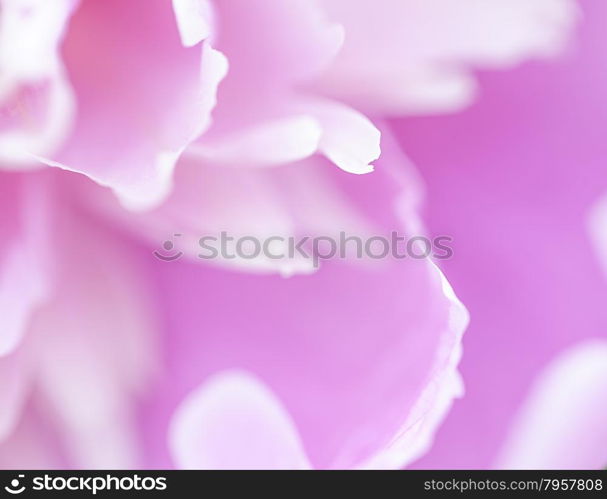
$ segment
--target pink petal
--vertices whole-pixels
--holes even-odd
[[[0,442],[0,469],[66,469],[69,462],[63,453],[61,443],[48,420],[33,404],[29,404],[20,423],[7,440]]]
[[[189,395],[177,409],[172,419],[169,443],[176,466],[183,469],[307,469],[309,465],[296,429],[288,413],[274,394],[260,381],[246,372],[228,371],[214,376]]]
[[[434,264],[426,260],[407,259],[396,261],[389,258],[382,261],[325,261],[315,274],[284,279],[278,276],[253,276],[179,262],[158,262],[171,334],[167,341],[168,367],[164,385],[146,406],[147,439],[153,467],[164,462],[163,451],[154,444],[157,435],[165,432],[171,413],[186,395],[215,373],[235,368],[244,369],[261,379],[278,398],[291,416],[313,468],[396,467],[406,464],[426,450],[433,432],[453,398],[462,392],[455,366],[459,358],[461,334],[467,323],[467,314]],[[395,208],[407,206],[402,197],[416,200],[414,183],[390,141],[385,141],[384,154],[373,173],[363,178],[327,167],[326,161],[317,165],[325,182],[349,201],[354,220],[378,235],[404,225]],[[294,206],[306,206],[300,221],[322,220],[313,203],[302,203],[301,191],[289,195]]]
[[[591,240],[594,244],[595,251],[599,261],[602,266],[606,276],[607,276],[607,197],[604,196],[596,202],[589,211],[588,221],[588,230]]]
[[[42,179],[4,173],[1,184],[3,209],[0,218],[0,358],[12,352],[17,346],[26,331],[31,314],[45,300],[48,290],[49,269],[47,260],[49,250],[48,231],[49,207],[44,194],[46,187]]]
[[[0,213],[0,441],[5,439],[12,431],[20,416],[27,395],[31,389],[32,375],[32,356],[26,334],[31,325],[33,316],[48,298],[53,271],[48,262],[51,251],[49,228],[51,210],[47,194],[48,184],[43,176],[36,174],[0,173],[0,197],[2,201],[2,209]]]
[[[219,103],[214,113],[214,126],[190,149],[207,161],[233,164],[237,166],[271,166],[301,159],[318,152],[324,154],[342,169],[355,173],[366,173],[371,171],[370,163],[379,156],[379,132],[366,117],[336,102],[308,97],[299,89],[300,82],[311,79],[329,64],[342,43],[341,27],[327,22],[316,3],[297,0],[286,5],[281,1],[253,1],[249,0],[217,4],[218,31],[217,46],[230,60],[230,72],[221,87]]]
[[[373,168],[371,162],[380,157],[380,132],[365,116],[348,107],[335,102],[327,101],[310,102],[310,112],[319,120],[323,131],[319,146],[319,151],[340,168],[349,173],[362,174],[371,172]]]
[[[222,98],[239,93],[247,86],[252,93],[269,93],[313,78],[330,64],[343,43],[344,36],[343,29],[337,24],[330,22],[316,1],[302,0],[293,0],[287,3],[282,0],[232,0],[228,2],[215,2],[217,30],[217,48],[227,55],[231,65],[231,71],[221,90]],[[248,104],[243,99],[237,104]]]
[[[556,358],[537,379],[524,403],[496,464],[497,468],[518,469],[604,469],[607,464],[607,429],[605,425],[607,418],[607,341],[598,340],[582,343],[568,349]]]
[[[210,121],[210,113],[215,104],[215,92],[227,69],[226,59],[206,42],[200,46],[188,48],[182,46],[175,18],[168,2],[160,0],[128,1],[109,0],[102,2],[85,2],[73,17],[65,45],[64,58],[79,105],[74,132],[64,151],[45,160],[48,164],[80,172],[115,191],[127,207],[134,209],[144,209],[160,202],[170,192],[173,167],[183,149],[206,129]]]
[[[256,277],[175,263],[163,278],[164,288],[179,290],[172,296],[168,293],[171,335],[168,341],[169,368],[164,386],[157,391],[151,406],[147,406],[148,433],[148,445],[166,430],[168,411],[209,375],[238,366],[262,378],[282,402],[292,417],[312,465],[317,468],[398,467],[407,464],[426,450],[436,426],[454,397],[462,394],[454,370],[458,358],[460,335],[467,321],[460,304],[444,293],[437,270],[422,264],[392,264],[367,268],[329,262],[313,275],[286,279],[274,276]],[[224,303],[230,303],[231,311],[225,315]],[[234,299],[234,290],[238,290],[238,300]]]
[[[150,309],[149,296],[137,262],[128,243],[120,242],[113,233],[102,229],[99,223],[74,212],[72,207],[55,208],[61,224],[54,229],[58,269],[53,296],[37,313],[28,333],[33,342],[29,349],[35,351],[34,373],[42,407],[49,420],[54,422],[73,466],[87,468],[125,468],[137,466],[139,457],[132,411],[137,395],[149,380],[155,365],[153,314]]]
[[[131,229],[142,233],[157,248],[164,240],[171,239],[185,255],[199,260],[200,248],[198,241],[203,236],[218,237],[223,230],[235,237],[254,236],[259,238],[322,235],[333,235],[338,238],[340,230],[360,234],[365,233],[371,235],[374,229],[363,207],[354,204],[341,186],[342,175],[332,172],[333,168],[319,156],[276,168],[252,168],[250,164],[228,164],[218,161],[211,163],[203,161],[200,154],[210,154],[197,149],[187,151],[176,169],[174,190],[162,206],[148,213],[125,217],[122,211],[115,209],[113,214],[118,217]],[[288,275],[297,272],[314,271],[311,260],[302,260],[296,256],[290,259],[218,260],[209,263],[237,264],[248,270],[281,272]],[[394,186],[394,198],[404,193],[411,200],[416,199],[417,182],[405,160],[388,148],[386,165],[391,161],[408,167]],[[109,204],[106,198],[98,200],[99,208],[107,213]],[[405,215],[407,225],[417,217],[415,209]],[[382,178],[394,174],[392,167],[386,167],[386,173],[377,173]],[[354,149],[353,157],[357,157],[357,147],[348,146],[345,140],[344,150]],[[395,201],[387,207],[390,214],[398,209]],[[362,145],[359,150],[368,147],[360,138]],[[358,125],[354,116],[352,129]],[[344,138],[337,135],[335,143]],[[267,157],[276,152],[273,148]],[[377,141],[380,132],[375,131]],[[349,111],[338,108],[338,112]],[[408,185],[405,189],[400,182]],[[389,144],[389,136],[384,141]]]
[[[562,47],[577,16],[575,2],[571,0],[447,0],[430,2],[414,0],[385,0],[379,6],[374,2],[354,2],[347,0],[320,0],[332,22],[343,24],[346,34],[343,48],[316,88],[342,99],[368,112],[394,114],[451,111],[469,103],[475,89],[475,83],[470,71],[474,67],[510,67],[529,58],[552,55]]]
[[[313,117],[303,114],[289,116],[272,120],[264,120],[243,130],[238,130],[231,134],[214,140],[202,140],[188,149],[187,154],[200,158],[201,167],[206,163],[231,166],[274,166],[299,160],[313,155],[318,149],[323,130],[320,125]]]
[[[369,173],[372,169],[371,163],[380,156],[380,132],[365,116],[352,109],[337,102],[324,99],[305,98],[293,95],[288,98],[278,98],[266,103],[262,110],[259,100],[245,115],[251,123],[243,123],[241,118],[243,109],[220,104],[217,115],[218,127],[189,148],[188,153],[194,154],[207,162],[239,166],[273,166],[306,158],[317,152],[322,154],[343,170],[355,174]],[[234,129],[228,130],[228,121]]]
[[[65,75],[58,51],[64,31],[77,0],[59,0],[52,2],[41,0],[1,0],[0,7],[2,14],[0,21],[0,163],[2,168],[21,168],[37,164],[33,156],[54,153],[68,134],[72,123],[74,107],[73,96]]]
[[[14,430],[20,418],[32,381],[31,370],[27,353],[19,352],[11,355],[0,358],[0,443],[4,441]]]

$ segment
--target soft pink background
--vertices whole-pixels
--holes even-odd
[[[421,171],[428,186],[426,215],[431,232],[453,234],[455,257],[444,265],[445,272],[471,313],[471,322],[464,339],[464,355],[461,369],[468,389],[465,398],[457,402],[443,427],[439,430],[433,450],[418,463],[418,467],[477,468],[490,467],[512,421],[513,414],[542,367],[564,348],[586,337],[607,337],[607,286],[585,228],[590,204],[607,191],[607,3],[601,0],[581,2],[585,16],[570,54],[555,62],[527,64],[514,72],[482,74],[482,91],[476,104],[464,113],[448,117],[400,120],[394,124],[402,144]]]

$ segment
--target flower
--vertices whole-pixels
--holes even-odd
[[[424,229],[418,212],[423,190],[415,169],[403,155],[384,117],[408,113],[450,111],[470,103],[473,93],[472,67],[508,67],[529,57],[550,55],[561,49],[576,15],[573,0],[465,2],[458,3],[385,0],[380,3],[327,0],[236,0],[229,2],[190,0],[75,1],[3,0],[0,4],[0,155],[3,214],[0,253],[0,438],[12,457],[7,466],[131,467],[167,464],[170,446],[176,466],[397,467],[411,463],[428,449],[436,428],[462,389],[457,367],[468,314],[433,261],[329,262],[317,273],[284,279],[275,275],[253,275],[250,271],[293,274],[308,270],[293,262],[261,262],[257,268],[238,262],[241,274],[184,262],[161,268],[149,259],[150,246],[176,231],[189,240],[220,230],[252,235],[325,234],[347,229],[365,233],[385,233],[398,227],[411,234]],[[235,461],[234,437],[243,421],[212,418],[248,403],[261,431],[271,430],[271,445],[259,455],[249,446],[246,461]],[[174,291],[187,282],[197,293],[163,301],[162,280]],[[206,449],[208,426],[218,424],[214,451]],[[184,309],[192,319],[183,328],[170,315]],[[191,308],[205,313],[194,321]]]

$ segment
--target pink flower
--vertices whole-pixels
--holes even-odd
[[[1,0],[0,5],[0,168],[2,215],[0,254],[0,435],[3,467],[123,467],[146,466],[211,467],[401,467],[428,451],[434,432],[463,387],[457,369],[467,314],[440,270],[431,260],[329,261],[317,272],[285,279],[274,274],[310,273],[309,262],[236,261],[238,273],[186,261],[169,266],[149,254],[168,234],[181,233],[185,244],[222,230],[256,236],[306,234],[422,232],[419,206],[424,191],[415,169],[404,157],[384,118],[402,114],[447,112],[469,104],[474,93],[474,67],[507,68],[527,58],[550,55],[562,48],[576,14],[572,0],[435,2],[387,0],[381,3],[331,0],[236,0],[228,2],[197,0],[72,0]]]

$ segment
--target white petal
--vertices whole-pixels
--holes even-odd
[[[0,134],[0,162],[4,168],[20,168],[37,166],[31,155],[47,155],[56,151],[70,131],[74,116],[75,104],[73,95],[58,53],[61,40],[71,14],[78,0],[59,0],[51,2],[43,0],[0,0],[0,123],[2,130]]]
[[[366,117],[353,109],[335,102],[318,100],[310,103],[310,112],[320,121],[322,128],[322,137],[320,142],[319,149],[325,156],[342,169],[350,173],[360,174],[369,173],[374,169],[370,163],[380,157],[380,132]]]
[[[583,343],[566,350],[549,365],[533,386],[525,402],[496,463],[497,467],[503,469],[601,469],[607,466],[607,387],[607,341],[597,340]]]
[[[210,36],[212,32],[213,14],[212,7],[208,0],[173,0],[173,7],[177,21],[182,41],[185,46],[193,46]]]
[[[307,469],[309,465],[296,429],[288,413],[273,393],[260,381],[248,373],[236,371],[228,371],[213,377],[188,396],[174,414],[169,435],[169,444],[176,466],[183,469]]]
[[[578,16],[574,0],[382,0],[375,2],[340,0],[320,0],[330,19],[344,26],[346,35],[343,47],[328,71],[322,75],[316,88],[331,96],[340,98],[366,112],[389,114],[452,111],[468,104],[475,88],[473,70],[477,68],[507,68],[529,59],[554,55],[562,49]]]
[[[311,117],[303,115],[265,122],[236,133],[223,140],[192,145],[188,150],[188,154],[192,154],[216,163],[222,163],[243,166],[273,166],[295,161],[312,155],[318,148],[322,131],[318,122]]]
[[[29,332],[36,347],[35,375],[44,412],[57,423],[57,432],[64,442],[74,466],[86,468],[129,468],[138,466],[139,451],[133,409],[137,394],[145,387],[156,364],[155,358],[153,316],[144,282],[129,247],[110,232],[91,225],[90,220],[64,212],[59,212],[62,223],[57,230],[57,254],[60,267],[54,295],[35,316]]]

